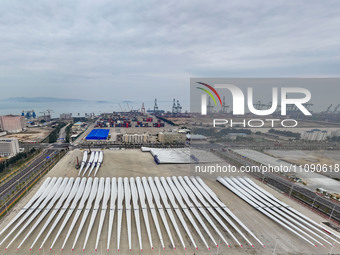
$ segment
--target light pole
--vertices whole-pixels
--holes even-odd
[[[277,247],[279,239],[277,238],[276,237],[276,241],[274,249],[272,253],[272,255],[274,255],[276,252]]]
[[[314,199],[312,205],[312,209],[314,206],[315,201],[318,197],[318,196],[317,194],[316,197]]]
[[[219,244],[216,250],[216,255],[218,255],[218,253],[220,248],[221,238],[219,241]]]
[[[292,192],[295,185],[294,183],[291,187],[289,194],[289,199],[291,196]]]
[[[266,175],[267,172],[266,171],[263,175],[262,182],[264,183]]]
[[[331,249],[329,253],[330,254],[332,254],[333,249],[335,246],[336,239],[335,239],[332,246],[331,245]]]
[[[335,206],[334,206],[331,212],[330,216],[328,220],[330,221],[335,208]]]

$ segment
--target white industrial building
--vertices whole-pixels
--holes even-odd
[[[127,143],[140,144],[144,144],[149,142],[149,134],[145,133],[147,134],[124,134],[122,138],[122,142]]]
[[[64,114],[60,114],[60,119],[63,120],[72,120],[72,113],[62,113]]]
[[[19,147],[18,140],[15,138],[0,138],[0,157],[9,157],[14,156],[21,151],[19,151]]]

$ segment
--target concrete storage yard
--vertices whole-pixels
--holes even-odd
[[[213,248],[213,244],[206,234],[202,232],[212,250],[208,251],[196,232],[189,226],[199,250],[194,250],[183,228],[175,216],[188,251],[183,249],[172,225],[169,223],[177,249],[173,249],[164,227],[158,215],[166,249],[160,251],[160,243],[149,211],[149,218],[155,251],[151,251],[144,222],[141,217],[143,252],[139,252],[138,240],[134,218],[132,214],[132,252],[128,252],[128,240],[127,235],[125,209],[123,211],[123,217],[120,248],[121,252],[117,253],[117,241],[116,237],[117,229],[117,214],[115,214],[110,251],[106,251],[108,216],[107,212],[97,253],[104,254],[181,254],[272,254],[275,246],[277,244],[276,250],[277,254],[325,254],[330,252],[331,246],[315,248],[309,245],[262,214],[246,203],[216,181],[217,175],[205,175],[200,175],[204,181],[240,220],[266,245],[265,249],[249,235],[245,234],[254,244],[254,248],[248,245],[244,240],[239,238],[244,248],[239,247],[219,225],[220,230],[231,245],[231,249],[227,247],[209,226],[209,229],[218,243],[220,248]],[[165,176],[189,176],[191,172],[189,164],[168,164],[156,165],[150,153],[144,153],[139,150],[105,150],[103,163],[97,174],[97,177],[110,177]],[[39,188],[47,177],[78,177],[78,171],[75,167],[77,156],[81,162],[82,156],[82,150],[70,151],[25,197],[0,221],[0,229],[3,229],[16,214],[31,198]],[[50,245],[56,234],[61,224],[63,219],[58,223],[51,236],[42,249],[41,254],[84,254],[82,248],[90,218],[88,216],[73,253],[71,253],[72,244],[81,221],[79,219],[63,251],[59,251],[61,247],[74,215],[73,214],[51,252],[49,250]],[[25,230],[12,244],[6,252],[2,251],[14,236],[14,233],[0,246],[1,254],[22,254],[28,252],[30,246],[43,225],[49,217],[49,213],[17,252],[16,248],[28,232],[30,227]],[[315,221],[322,224],[326,220],[304,207],[256,180],[257,184],[281,200]],[[85,254],[95,254],[94,249],[100,216],[97,215],[86,249]],[[45,231],[36,244],[31,252],[33,254],[39,254],[38,249],[48,230]],[[340,253],[340,244],[333,248],[333,253]],[[4,234],[0,236],[0,242],[9,233],[8,229]],[[235,236],[240,237],[234,230],[230,228]],[[171,223],[168,215],[167,222]],[[231,176],[236,174],[225,174]],[[34,224],[37,218],[30,225]]]

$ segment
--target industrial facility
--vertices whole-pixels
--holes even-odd
[[[72,1],[31,1],[5,0],[1,2],[0,23],[1,42],[0,89],[0,255],[326,255],[340,254],[340,33],[340,0],[317,1],[253,0],[239,1],[112,1],[108,0]]]
[[[50,250],[55,254],[79,253],[106,252],[118,251],[123,254],[131,252],[151,252],[157,250],[179,254],[190,251],[197,254],[204,254],[215,251],[238,253],[266,254],[271,252],[275,245],[270,233],[274,229],[286,251],[301,250],[317,253],[325,251],[338,241],[338,233],[321,223],[317,215],[280,194],[271,192],[269,188],[252,178],[234,178],[231,174],[221,179],[212,174],[210,178],[196,176],[186,177],[192,174],[190,165],[218,163],[223,164],[223,160],[211,152],[190,148],[162,148],[142,147],[142,150],[75,150],[68,153],[29,194],[24,200],[17,205],[18,209],[1,222],[0,245],[9,254],[15,250]]]
[[[25,130],[26,126],[25,121],[25,117],[21,116],[7,115],[3,116],[0,116],[0,129],[9,133],[18,133],[24,130]]]
[[[145,144],[149,143],[149,134],[147,133],[143,134],[123,134],[122,137],[122,142],[125,143],[141,144]]]
[[[146,111],[143,103],[141,110],[134,110],[128,105],[129,111],[106,113],[84,117],[72,117],[71,113],[61,114],[59,118],[40,122],[41,127],[34,128],[54,132],[57,142],[53,143],[29,144],[14,139],[29,135],[28,131],[11,134],[5,134],[0,142],[0,157],[10,157],[19,151],[19,143],[29,147],[44,147],[56,150],[48,153],[43,150],[40,155],[45,160],[32,164],[30,171],[34,173],[35,166],[49,166],[48,170],[24,182],[9,178],[8,184],[15,193],[6,193],[5,186],[0,186],[3,196],[0,225],[0,248],[10,254],[16,250],[45,252],[49,250],[54,254],[82,254],[119,252],[123,254],[147,254],[151,252],[180,254],[206,254],[210,252],[218,254],[274,254],[277,249],[283,254],[299,253],[303,254],[326,253],[331,250],[339,253],[339,235],[337,229],[340,214],[338,200],[339,183],[335,175],[300,172],[276,173],[259,171],[254,173],[240,172],[243,168],[255,167],[272,169],[303,166],[307,164],[279,157],[283,152],[278,150],[293,150],[292,155],[300,155],[299,149],[322,148],[321,155],[327,150],[334,152],[331,168],[337,164],[336,142],[340,130],[337,126],[314,128],[310,127],[308,122],[294,132],[289,130],[264,128],[252,131],[245,128],[210,128],[205,118],[190,120],[178,100],[174,99],[172,109],[167,112],[159,109],[157,99],[152,111]],[[64,154],[58,161],[52,163],[50,158],[58,150]],[[324,156],[309,158],[301,155],[307,161],[324,160]],[[40,121],[25,116],[27,123]],[[25,170],[19,169],[18,176],[25,175]],[[211,114],[222,114],[211,109]],[[43,114],[49,117],[51,111]]]
[[[108,138],[109,134],[109,131],[111,130],[105,129],[94,129],[86,136],[86,140],[106,140]]]
[[[30,110],[26,111],[23,110],[21,114],[22,117],[25,117],[26,120],[34,119],[36,118],[36,114],[34,110]]]
[[[72,113],[62,113],[64,114],[60,114],[60,120],[65,120],[69,121],[72,120]]]
[[[10,157],[14,156],[18,153],[20,152],[18,140],[14,138],[0,138],[0,157]]]

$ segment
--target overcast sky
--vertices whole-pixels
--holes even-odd
[[[0,98],[23,96],[35,97],[39,96],[92,99],[99,100],[150,100],[157,96],[160,100],[176,98],[187,100],[189,96],[189,77],[339,77],[340,63],[340,1],[256,1],[252,0],[234,1],[130,1],[94,0],[51,1],[41,0],[2,0],[0,11]]]

